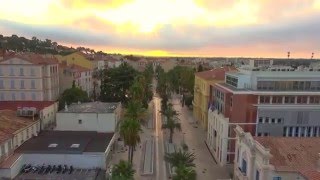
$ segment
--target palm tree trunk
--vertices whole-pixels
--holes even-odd
[[[173,130],[170,129],[170,133],[169,142],[170,143],[174,142],[172,141],[173,137]]]
[[[131,151],[130,153],[131,149],[131,146],[129,146],[128,151],[128,162],[130,162],[131,158]]]
[[[130,161],[132,165],[133,160],[134,148],[132,145],[131,150],[131,160]]]

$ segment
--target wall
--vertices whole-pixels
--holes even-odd
[[[40,132],[40,122],[39,120],[25,128],[15,132],[13,139],[13,147],[17,148],[18,147],[26,141],[36,135]]]
[[[55,122],[56,118],[56,113],[58,110],[58,102],[56,102],[51,105],[47,107],[46,107],[42,110],[41,110],[40,114],[42,123],[41,125],[41,127],[42,125],[41,130],[47,129],[53,126]]]
[[[57,113],[56,116],[57,125],[55,129],[55,130],[66,131],[68,130],[73,131],[88,131],[107,132],[114,132],[116,123],[115,114],[113,113],[106,113],[102,114],[92,113]],[[79,120],[83,120],[81,124],[79,124]]]

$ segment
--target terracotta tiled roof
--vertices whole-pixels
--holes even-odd
[[[320,173],[317,169],[317,164],[319,160],[320,146],[320,137],[296,138],[298,137],[254,137],[259,143],[265,147],[270,149],[270,152],[272,156],[270,160],[270,164],[274,165],[276,171],[289,171],[298,172],[305,176],[309,179],[320,179]]]
[[[6,140],[9,136],[13,136],[13,134],[17,131],[26,127],[30,125],[36,121],[31,118],[20,117],[16,116],[16,111],[8,110],[0,110],[0,133],[1,131],[0,138],[4,141],[0,141],[0,143],[1,143]]]
[[[197,76],[203,79],[208,80],[214,80],[212,79],[219,80],[224,80],[225,76],[225,73],[231,71],[237,71],[237,69],[235,67],[231,66],[225,66],[225,67],[213,69],[211,70],[200,72],[195,73],[195,76]]]
[[[49,55],[49,56],[37,54],[31,53],[25,53],[23,54],[15,54],[7,56],[3,59],[0,61],[5,61],[10,59],[13,58],[19,58],[29,62],[33,64],[57,64],[58,62],[58,60],[53,56]]]
[[[0,106],[0,110],[11,110],[16,111],[18,107],[35,107],[37,110],[41,110],[45,108],[46,107],[50,106],[56,102],[52,101],[1,101]]]

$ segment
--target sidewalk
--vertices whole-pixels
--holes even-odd
[[[192,113],[186,106],[182,107],[180,103],[179,99],[173,99],[172,101],[174,105],[175,110],[178,111],[182,130],[181,132],[175,131],[173,138],[173,142],[180,146],[183,141],[188,145],[188,150],[194,153],[196,157],[195,162],[196,165],[197,179],[201,180],[210,179],[226,179],[230,178],[227,168],[218,166],[215,161],[211,155],[205,143],[206,136],[206,132],[199,126],[195,126],[195,121],[193,117]]]

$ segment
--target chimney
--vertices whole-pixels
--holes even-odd
[[[65,110],[67,113],[68,110],[67,103],[65,103]]]

